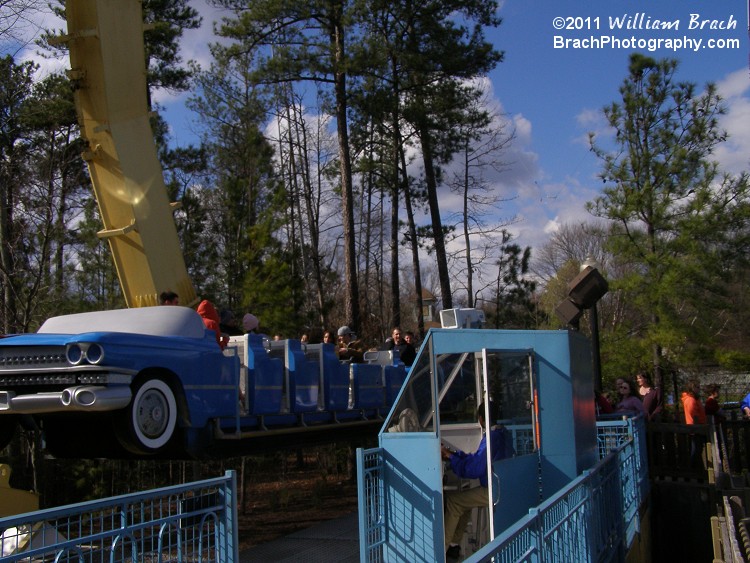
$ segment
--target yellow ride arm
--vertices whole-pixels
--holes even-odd
[[[69,77],[74,81],[78,119],[89,148],[83,155],[87,162],[104,227],[99,236],[108,240],[127,305],[133,307],[157,305],[160,292],[167,290],[178,292],[182,305],[190,305],[197,300],[192,283],[188,276],[149,121],[143,30],[142,3],[137,0],[68,0],[66,6],[68,34],[62,38],[69,46],[71,66]]]
[[[9,482],[11,471],[10,465],[5,464],[0,464],[0,518],[23,513],[39,510],[39,495],[35,493],[11,488]]]

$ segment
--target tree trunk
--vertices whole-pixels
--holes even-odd
[[[464,234],[467,288],[467,307],[474,308],[473,273],[473,268],[471,252],[471,244],[469,226],[469,164],[469,143],[467,139],[463,153],[464,157],[463,202],[463,213],[462,218]]]
[[[7,174],[0,183],[0,273],[2,277],[3,323],[2,329],[4,334],[17,333],[16,318],[16,302],[12,278],[14,270],[13,261],[13,207],[14,203],[13,192],[13,182],[11,178],[12,174]],[[12,162],[12,151],[8,162]]]
[[[398,128],[398,116],[396,111],[393,120],[394,133],[393,134],[393,163],[392,161],[393,176],[391,182],[391,215],[390,244],[391,266],[390,287],[391,285],[391,327],[401,326],[401,315],[399,273],[399,235],[398,230],[399,224],[399,168],[400,136]]]
[[[334,25],[332,32],[334,45],[335,69],[334,86],[341,182],[345,265],[345,316],[355,332],[359,330],[360,321],[355,236],[353,200],[353,185],[351,163],[349,148],[347,117],[346,74],[343,70],[344,66],[344,31],[340,18]]]
[[[441,293],[442,306],[445,310],[453,307],[448,266],[442,222],[440,213],[437,190],[438,188],[431,142],[431,136],[425,127],[420,127],[420,137],[422,148],[427,194],[434,240],[434,247]]]

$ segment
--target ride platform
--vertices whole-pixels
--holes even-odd
[[[273,561],[277,563],[287,563],[303,561],[307,563],[359,563],[358,518],[356,512],[339,518],[323,522],[315,526],[294,533],[287,536],[240,552],[239,563],[249,563],[259,561]]]

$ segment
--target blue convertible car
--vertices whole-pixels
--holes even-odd
[[[199,456],[217,441],[236,444],[271,437],[275,443],[295,437],[308,440],[318,433],[347,428],[360,431],[364,425],[378,426],[406,377],[406,369],[393,352],[372,353],[365,364],[340,363],[331,344],[306,345],[294,340],[268,342],[258,335],[234,336],[224,352],[218,347],[213,332],[207,332],[200,316],[188,307],[163,306],[76,314],[50,318],[36,333],[11,336],[0,340],[0,448],[5,446],[19,425],[43,430],[47,449],[56,456],[75,457],[165,456],[170,457]]]

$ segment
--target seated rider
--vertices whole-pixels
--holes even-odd
[[[482,438],[476,452],[470,453],[459,451],[454,452],[443,446],[440,453],[444,461],[448,461],[452,470],[458,477],[466,479],[479,479],[480,487],[445,492],[445,515],[444,522],[446,557],[454,560],[460,556],[460,545],[473,508],[490,506],[487,473],[486,428],[484,402],[477,408],[477,419],[483,430]],[[511,446],[506,441],[506,433],[502,427],[490,426],[490,445],[491,459],[495,461],[505,458],[510,452],[505,450]],[[493,423],[499,417],[494,403],[490,402],[489,412]]]
[[[413,345],[407,342],[400,327],[393,327],[391,338],[386,342],[386,350],[398,350],[400,360],[407,366],[411,366],[416,356],[416,350]]]
[[[239,329],[238,324],[233,312],[227,309],[223,309],[220,314],[220,322],[219,324],[221,333],[228,336],[239,336],[243,334],[242,330]]]
[[[342,326],[338,331],[338,342],[336,350],[339,360],[354,363],[359,363],[363,362],[364,352],[365,350],[364,345],[361,341],[356,339],[356,334],[347,326]]]
[[[163,291],[160,295],[160,305],[179,305],[179,298],[178,294],[172,291]]]
[[[250,313],[246,313],[243,317],[242,322],[242,326],[245,333],[251,333],[255,332],[259,325],[259,319],[254,315]]]
[[[197,312],[201,317],[207,329],[213,331],[216,335],[217,344],[219,345],[220,349],[224,350],[228,343],[228,337],[224,337],[221,332],[219,324],[219,316],[213,304],[208,300],[202,300],[197,308]]]

